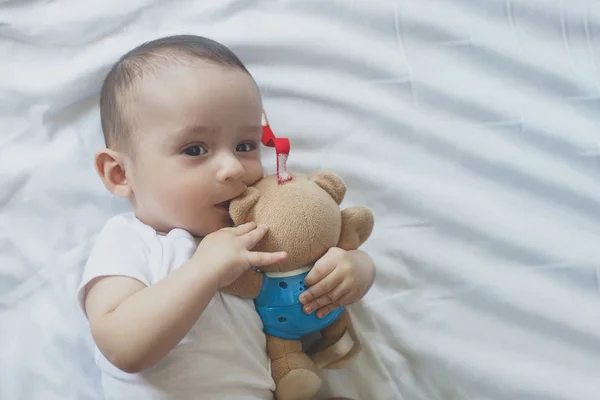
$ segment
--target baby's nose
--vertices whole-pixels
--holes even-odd
[[[238,180],[242,178],[245,172],[245,170],[240,161],[235,157],[230,157],[225,158],[221,164],[220,170],[217,175],[219,181],[224,182],[228,180]]]

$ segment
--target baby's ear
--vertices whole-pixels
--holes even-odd
[[[338,205],[341,204],[346,192],[346,186],[344,182],[341,177],[334,173],[329,171],[317,171],[310,175],[309,179],[313,181],[330,194],[333,199],[335,200]]]
[[[132,189],[126,175],[124,157],[122,153],[106,148],[105,148],[98,151],[94,157],[94,163],[96,171],[107,189],[116,196],[123,198],[129,198],[132,194]]]
[[[229,213],[235,225],[242,225],[250,220],[251,211],[256,204],[260,196],[260,192],[254,187],[248,187],[244,193],[240,196],[236,198],[231,201],[229,209]]]
[[[359,206],[345,209],[342,212],[342,226],[339,243],[338,243],[337,247],[347,250],[356,250],[368,239],[372,232],[374,225],[374,215],[368,208]]]

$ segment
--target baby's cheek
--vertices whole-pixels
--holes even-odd
[[[264,176],[264,170],[259,158],[258,160],[248,160],[244,166],[246,172],[243,180],[246,185],[250,186],[254,184]]]
[[[190,203],[192,203],[192,199],[189,192],[191,190],[176,184],[177,183],[176,179],[172,181],[166,180],[157,185],[156,198],[164,208],[176,211],[183,208],[184,209],[188,208]]]

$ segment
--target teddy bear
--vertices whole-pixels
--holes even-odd
[[[305,314],[298,296],[307,289],[304,279],[316,261],[332,248],[336,247],[346,250],[354,250],[364,243],[371,234],[374,224],[374,215],[368,208],[359,206],[341,209],[340,205],[346,193],[346,185],[337,174],[327,171],[318,171],[306,174],[267,175],[250,187],[239,197],[229,202],[229,213],[235,226],[251,221],[267,225],[270,229],[254,249],[263,252],[286,251],[289,256],[283,261],[263,268],[247,270],[237,281],[222,291],[244,298],[254,300],[255,307],[263,323],[267,344],[267,352],[270,358],[272,375],[276,385],[275,397],[279,400],[308,400],[314,398],[322,383],[317,370],[321,368],[332,369],[341,369],[357,356],[361,349],[347,309],[341,306],[322,318],[318,318],[315,313]],[[316,332],[320,333],[320,337],[312,347],[303,352],[301,339]]]

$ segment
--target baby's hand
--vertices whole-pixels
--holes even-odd
[[[300,302],[304,305],[303,310],[308,314],[316,310],[320,319],[336,308],[353,303],[362,298],[374,281],[375,275],[375,268],[369,257],[365,253],[358,251],[348,251],[338,248],[331,248],[315,265],[305,279],[307,289],[300,297]]]
[[[241,274],[252,267],[259,267],[272,264],[284,260],[288,255],[284,252],[277,252],[271,253],[250,251],[264,236],[268,229],[265,225],[257,226],[253,221],[233,228],[224,228],[208,235],[201,241],[193,257],[197,258],[202,267],[207,269],[210,276],[216,279],[218,286],[217,290],[228,286],[239,278]]]

